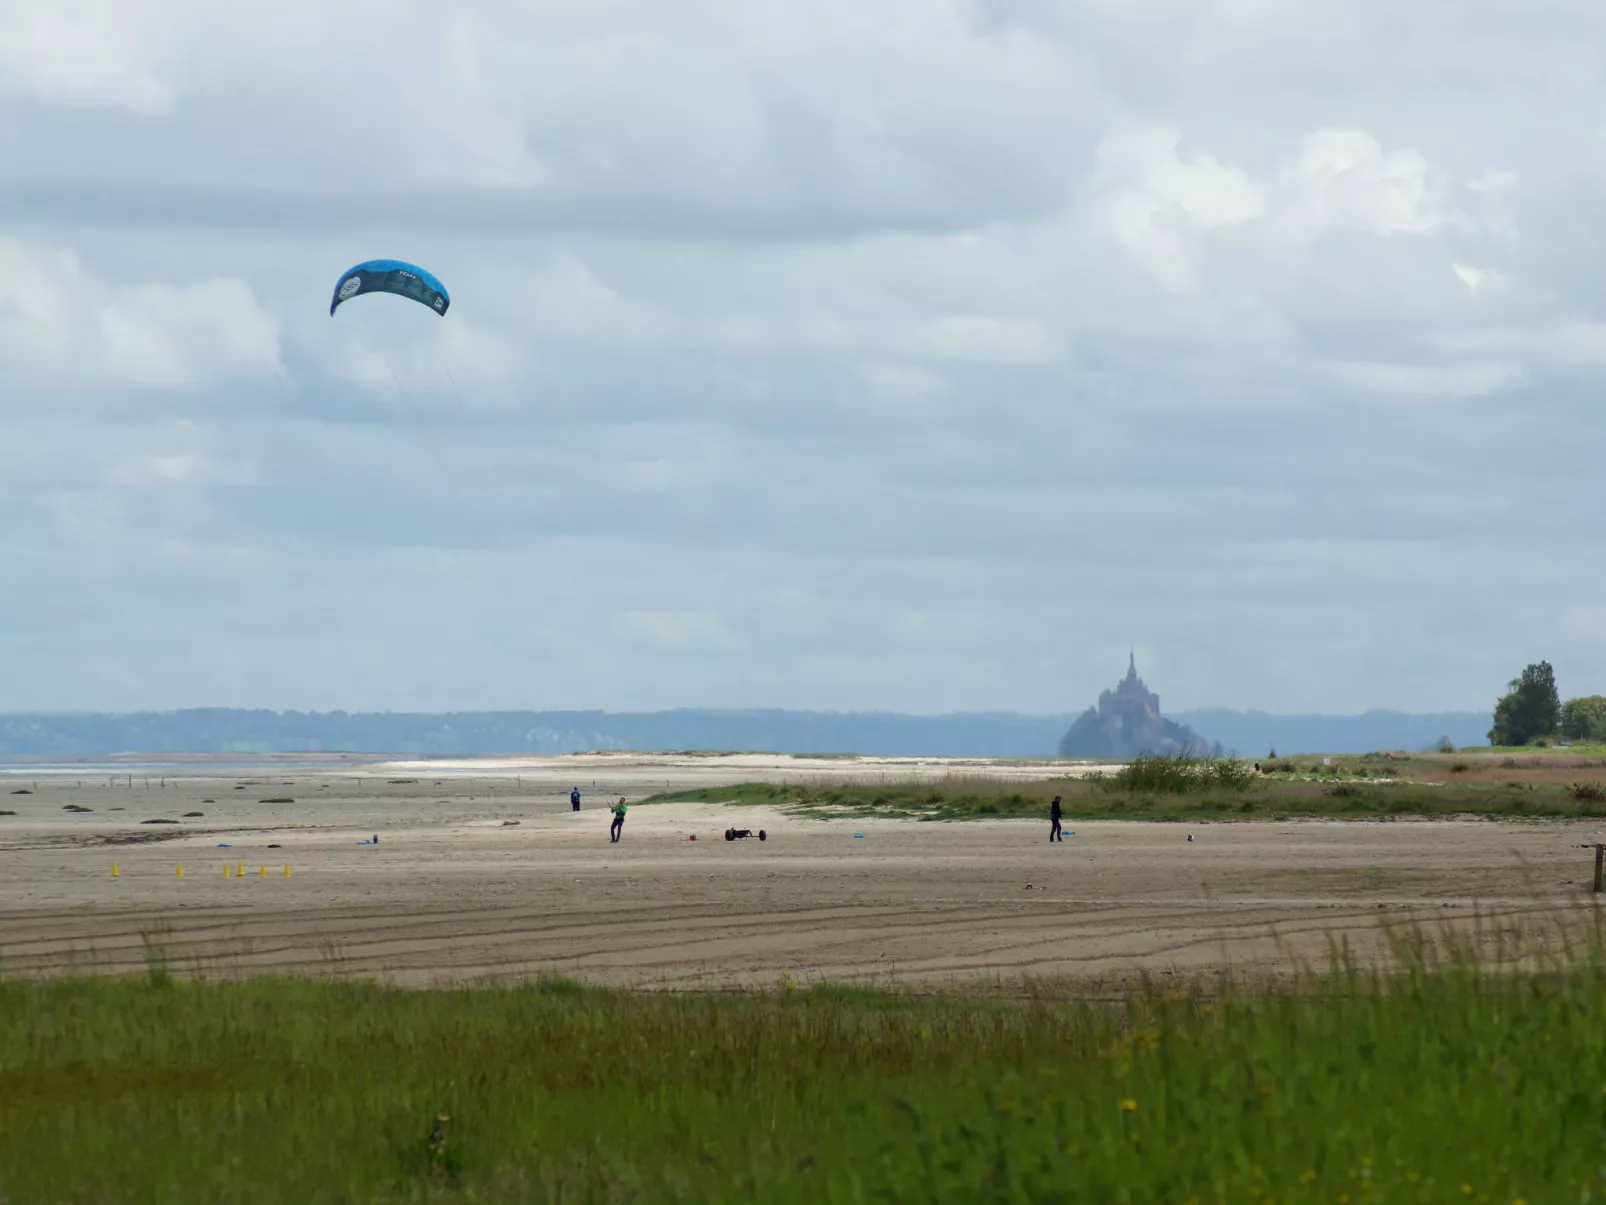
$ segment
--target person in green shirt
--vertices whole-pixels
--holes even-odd
[[[610,841],[617,843],[620,839],[627,809],[625,797],[620,797],[616,805],[611,809],[613,818],[610,830]]]

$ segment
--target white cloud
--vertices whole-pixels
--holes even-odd
[[[1505,287],[1508,283],[1505,277],[1500,273],[1462,263],[1452,263],[1452,270],[1457,278],[1466,288],[1469,294],[1476,296],[1495,292]]]
[[[48,100],[122,108],[148,117],[169,111],[175,98],[171,87],[160,76],[141,35],[143,23],[130,5],[119,3],[73,3],[69,0],[56,0],[51,5],[13,4],[0,9],[0,90],[20,92]]]
[[[118,283],[86,271],[78,255],[69,251],[47,251],[0,237],[0,381],[45,388],[97,386],[195,388],[230,378],[281,373],[278,322],[257,299],[250,286],[240,279],[212,278],[185,285]]]
[[[615,636],[624,643],[659,652],[676,652],[728,648],[737,643],[724,621],[717,615],[704,611],[679,611],[667,612],[631,610],[619,614],[614,625]]]
[[[1327,374],[1338,389],[1352,395],[1402,401],[1453,401],[1484,396],[1515,387],[1522,383],[1526,375],[1521,365],[1506,363],[1464,362],[1453,364],[1419,364],[1351,363],[1332,365]]]
[[[1163,286],[1176,292],[1196,286],[1190,243],[1198,231],[1250,221],[1265,212],[1264,191],[1243,170],[1223,164],[1204,151],[1179,152],[1181,135],[1173,129],[1135,127],[1114,131],[1099,144],[1097,166],[1088,183],[1096,222]]]
[[[1008,364],[1043,364],[1059,360],[1065,352],[1059,340],[1043,323],[1030,319],[971,316],[946,316],[927,323],[921,333],[919,347],[937,359],[967,360]]]
[[[1305,139],[1295,160],[1283,169],[1277,184],[1282,219],[1299,231],[1315,234],[1331,230],[1350,230],[1382,235],[1434,235],[1452,225],[1465,225],[1470,220],[1448,206],[1448,182],[1417,149],[1385,150],[1373,136],[1363,130],[1330,128],[1314,131]]]
[[[278,322],[258,302],[247,283],[234,279],[214,279],[187,286],[148,285],[120,291],[100,304],[96,316],[108,373],[119,379],[144,385],[194,387],[234,375],[281,371]]]
[[[139,488],[205,483],[228,480],[230,476],[220,465],[195,452],[175,452],[166,454],[146,455],[130,458],[114,466],[108,478],[114,483]]]
[[[1180,153],[1181,133],[1172,129],[1131,128],[1115,131],[1099,143],[1097,179],[1112,185],[1121,201],[1145,210],[1151,217],[1167,209],[1179,210],[1203,228],[1236,224],[1261,216],[1266,206],[1263,191],[1243,170],[1224,164],[1202,149]]]
[[[929,368],[903,363],[877,363],[863,366],[859,372],[872,394],[884,401],[900,403],[916,402],[942,395],[950,390],[951,384],[947,378]]]
[[[1260,178],[1201,149],[1181,150],[1181,134],[1170,128],[1126,127],[1112,132],[1099,145],[1097,170],[1090,176],[1082,204],[1092,220],[1164,288],[1175,293],[1203,289],[1199,261],[1209,239],[1241,226],[1277,240],[1282,253],[1301,250],[1325,235],[1339,234],[1434,237],[1448,231],[1476,231],[1479,222],[1450,203],[1453,182],[1415,149],[1386,150],[1373,135],[1359,129],[1325,128],[1310,131],[1277,170]],[[1493,197],[1510,185],[1504,174],[1486,173],[1472,184]],[[1509,218],[1491,216],[1490,224],[1509,234]]]

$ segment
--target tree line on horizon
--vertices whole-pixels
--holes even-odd
[[[1606,697],[1598,694],[1561,701],[1553,668],[1547,660],[1527,665],[1521,675],[1508,683],[1508,690],[1496,703],[1489,741],[1492,746],[1543,746],[1556,739],[1584,742],[1606,742]]]

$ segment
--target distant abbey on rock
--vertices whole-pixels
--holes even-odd
[[[1112,690],[1101,691],[1096,705],[1077,718],[1058,746],[1059,757],[1126,760],[1144,753],[1171,754],[1187,751],[1202,756],[1220,756],[1222,748],[1207,741],[1191,729],[1161,717],[1159,696],[1149,690],[1138,676],[1132,654],[1126,677]]]

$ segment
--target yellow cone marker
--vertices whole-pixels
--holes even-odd
[[[265,864],[259,866],[259,878],[266,878],[267,874]]]
[[[232,868],[229,864],[225,863],[223,873],[223,877],[228,878],[232,877]]]
[[[182,864],[178,864],[176,868],[176,877],[184,877],[184,870]]]
[[[291,868],[289,864],[285,864],[283,873],[283,877],[287,878],[292,877]]]
[[[238,864],[236,871],[236,877],[243,879],[246,874],[243,861],[242,859]]]
[[[118,862],[114,860],[111,872],[111,877],[115,878],[120,876],[120,870]]]

